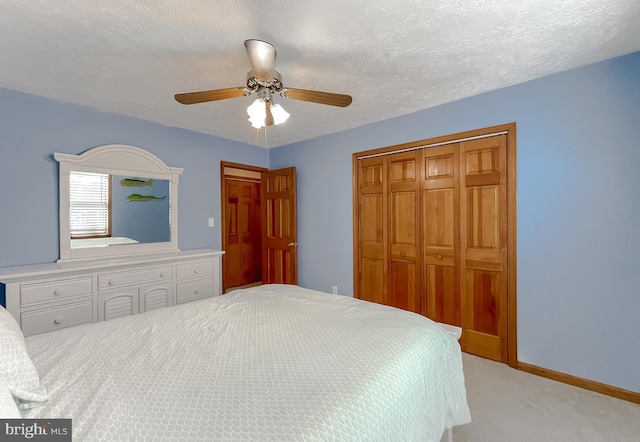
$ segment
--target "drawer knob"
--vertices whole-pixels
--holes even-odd
[[[199,290],[198,289],[194,289],[194,294],[199,294]]]
[[[53,322],[54,322],[54,324],[58,325],[62,323],[62,318],[55,318]]]
[[[198,274],[198,270],[196,269],[194,269],[193,272],[194,274]]]
[[[161,272],[160,275],[160,277],[165,277],[165,273],[163,272]]]
[[[112,280],[109,280],[108,283],[108,285],[113,286],[111,285],[115,285],[114,284]]]
[[[436,257],[439,261],[440,260],[443,258],[443,255],[441,254],[437,254]]]
[[[63,292],[60,288],[54,290],[53,294],[57,296],[61,295]]]

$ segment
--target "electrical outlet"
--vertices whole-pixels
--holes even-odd
[[[208,226],[210,227],[214,227],[214,218],[209,218],[208,221]]]
[[[336,286],[332,286],[332,293],[334,294],[338,294],[338,287]]]

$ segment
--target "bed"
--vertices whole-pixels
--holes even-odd
[[[71,249],[83,248],[106,247],[114,245],[137,244],[139,241],[126,237],[108,237],[104,238],[86,238],[70,239]]]
[[[348,297],[324,293],[295,286],[265,285],[216,297],[95,324],[88,324],[25,338],[26,347],[49,400],[20,400],[23,418],[72,418],[74,441],[330,441],[439,441],[446,429],[469,422],[460,348],[455,338],[431,320],[416,314]]]

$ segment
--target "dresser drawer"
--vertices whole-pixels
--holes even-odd
[[[98,289],[102,290],[122,286],[130,285],[172,278],[172,269],[171,265],[166,267],[160,267],[149,269],[143,269],[135,271],[104,274],[98,275]]]
[[[39,303],[85,295],[90,295],[92,292],[92,277],[81,278],[48,282],[35,284],[24,285],[20,288],[21,300],[21,306],[27,306]]]
[[[177,288],[176,303],[180,303],[204,297],[212,296],[214,293],[214,283],[212,278],[186,283],[181,283],[177,284]]]
[[[25,336],[52,331],[85,323],[91,323],[93,320],[93,303],[90,299],[82,302],[58,307],[29,312],[25,312],[21,314],[21,327]]]
[[[179,280],[192,277],[206,275],[214,273],[214,266],[212,260],[204,260],[202,261],[193,262],[189,263],[181,264],[177,266],[177,279]]]

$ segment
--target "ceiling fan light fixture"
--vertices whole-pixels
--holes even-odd
[[[249,116],[249,120],[254,128],[259,129],[266,126],[266,106],[270,106],[270,110],[273,117],[273,124],[278,125],[284,123],[288,119],[290,115],[283,107],[278,104],[272,104],[271,101],[268,102],[261,98],[257,98],[247,109],[247,113]]]
[[[273,116],[275,126],[284,123],[290,116],[290,115],[283,107],[278,104],[272,104],[270,109]]]
[[[266,110],[265,104],[265,100],[261,98],[257,98],[247,109],[247,113],[249,116],[249,120],[254,128],[259,129],[265,126]]]

